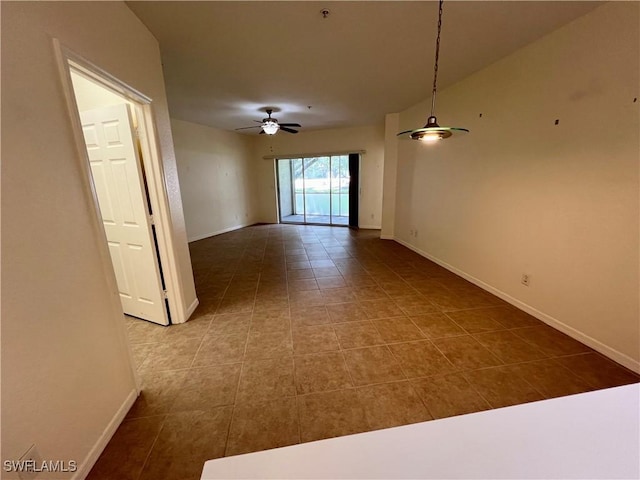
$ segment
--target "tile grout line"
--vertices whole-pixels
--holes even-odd
[[[169,414],[165,414],[160,427],[156,435],[149,451],[146,456],[139,473],[136,477],[136,480],[139,480],[144,472],[145,467],[146,467],[160,435],[164,427]]]
[[[302,443],[302,418],[300,410],[300,403],[298,399],[298,390],[295,358],[292,355],[293,372],[292,370],[293,380],[293,385],[295,394],[294,396],[295,400],[298,429],[298,437],[299,443]],[[292,305],[289,284],[289,270],[287,270],[286,280],[287,292],[287,309],[289,313],[289,334],[292,340],[292,353],[295,353],[293,343],[293,322],[294,322],[291,305]]]
[[[212,317],[209,324],[202,337],[188,368],[193,368],[197,357],[201,349],[206,337],[208,331],[211,327],[213,323],[214,320],[213,315]]]
[[[253,307],[250,314],[250,319],[249,328],[245,342],[242,359],[240,363],[240,370],[238,374],[238,378],[233,400],[232,409],[228,425],[223,456],[227,456],[229,445],[230,434],[236,413],[236,409],[238,402],[238,397],[241,383],[245,367],[246,353],[248,347],[249,339],[251,332],[251,328],[253,321],[253,317],[254,309]],[[258,281],[254,295],[254,306],[255,308],[255,303],[257,294],[257,290],[260,279],[260,272],[258,275]]]

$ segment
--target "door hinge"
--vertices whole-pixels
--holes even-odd
[[[166,301],[168,298],[168,292],[165,288],[165,290],[163,290],[163,297]]]
[[[155,225],[155,221],[154,216],[153,214],[149,214],[149,217],[148,215],[150,225]]]

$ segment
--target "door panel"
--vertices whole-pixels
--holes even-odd
[[[96,193],[105,230],[124,313],[164,325],[169,324],[155,244],[149,218],[140,162],[137,149],[128,105],[123,104],[81,112],[80,115]]]
[[[122,255],[120,243],[108,242],[109,249],[119,290],[120,295],[131,299],[131,291],[126,273],[125,262]]]
[[[277,163],[278,187],[279,209],[280,218],[293,216],[294,212],[294,197],[292,173],[292,168],[290,160],[278,160]]]

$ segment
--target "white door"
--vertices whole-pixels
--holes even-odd
[[[130,315],[164,325],[169,325],[156,248],[148,212],[147,198],[128,104],[122,104],[81,112],[80,116],[93,179],[124,312]]]

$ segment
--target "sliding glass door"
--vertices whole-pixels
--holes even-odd
[[[281,223],[300,223],[338,225],[349,225],[350,183],[349,156],[344,155],[291,159],[277,159],[277,166],[280,218]]]

